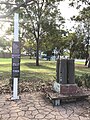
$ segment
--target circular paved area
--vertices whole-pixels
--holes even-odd
[[[35,92],[37,93],[23,93],[19,96],[21,96],[21,99],[17,101],[10,101],[6,99],[10,97],[10,95],[0,95],[0,120],[90,120],[90,105],[88,101],[76,102],[70,103],[64,104],[66,103],[59,105],[61,106],[53,107],[52,105],[49,101],[45,100],[43,96],[43,93],[39,92]]]

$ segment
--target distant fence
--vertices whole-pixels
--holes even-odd
[[[11,58],[11,55],[13,54],[9,53],[0,53],[0,58]]]

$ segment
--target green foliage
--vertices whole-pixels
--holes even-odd
[[[81,35],[80,38],[78,38],[76,33],[68,33],[68,36],[64,37],[63,38],[63,42],[62,46],[64,46],[64,49],[68,49],[70,52],[70,58],[85,58],[85,53],[83,41],[83,37]]]
[[[81,76],[77,76],[76,74],[75,79],[76,84],[80,87],[81,86],[83,86],[89,88],[90,88],[90,75],[86,73],[82,74]]]
[[[89,52],[89,45],[90,31],[90,6],[87,6],[85,7],[80,11],[78,16],[73,16],[72,20],[74,20],[78,22],[79,24],[77,28],[75,28],[76,30],[76,34],[78,38],[78,39],[82,44],[81,48],[79,49],[83,48],[81,52],[81,54],[82,52],[85,59],[87,53],[88,55]],[[77,46],[78,48],[78,45]]]
[[[84,74],[83,76],[85,80],[85,86],[88,88],[90,88],[90,75],[88,74]]]
[[[85,5],[89,6],[90,5],[90,1],[88,0],[69,0],[70,2],[70,4],[68,5],[75,7],[75,5],[77,9],[81,9],[79,8],[83,6],[81,5]]]
[[[6,50],[9,52],[11,52],[10,47],[11,49],[11,41],[7,41],[4,37],[3,35],[1,38],[0,36],[0,47],[2,50],[3,53],[5,49]]]
[[[52,42],[54,40],[58,41],[57,40],[59,36],[58,33],[59,35],[59,26],[58,28],[59,24],[61,26],[63,21],[64,21],[63,17],[62,17],[60,12],[57,7],[56,0],[51,1],[53,0],[46,1],[48,0],[42,1],[36,0],[38,1],[33,1],[32,4],[28,5],[27,4],[24,10],[23,8],[20,12],[20,16],[24,23],[24,20],[27,22],[21,25],[23,26],[21,26],[23,31],[25,31],[23,36],[21,38],[25,37],[26,39],[33,40],[36,45],[36,64],[38,67],[39,63],[39,49],[45,49],[45,48],[47,45],[47,43],[51,43],[50,44],[49,48],[46,49],[52,49],[52,45],[53,46],[51,42]],[[59,21],[57,25],[57,20]],[[49,40],[50,42],[48,42]]]
[[[31,41],[33,45],[33,42],[35,47],[37,47],[32,49],[35,49],[37,54],[36,55],[36,65],[39,65],[38,61],[39,59],[39,49],[42,50],[51,50],[56,47],[61,48],[62,44],[61,39],[62,34],[66,31],[59,29],[62,28],[64,21],[65,23],[64,19],[61,15],[60,10],[58,10],[58,5],[60,1],[64,1],[62,0],[31,0],[30,2],[26,1],[26,2],[22,7],[18,8],[17,12],[19,13],[20,23],[20,34],[21,48],[27,51],[29,51],[29,49],[33,46],[30,44],[29,43],[31,43],[26,41]],[[13,0],[7,1],[8,0],[4,0],[4,4],[6,1],[5,8],[3,10],[6,14],[6,11],[8,11],[10,12],[13,7]],[[24,3],[24,0],[15,0],[16,5],[15,9],[16,8],[22,3]],[[8,32],[10,32],[11,29],[10,28]],[[2,10],[2,5],[1,7],[1,12]],[[9,6],[9,7],[6,6],[10,5]],[[13,14],[14,10],[12,13]],[[57,22],[58,20],[58,24]],[[27,44],[28,43],[28,46]]]
[[[82,76],[79,76],[75,75],[75,82],[80,88],[83,84],[81,77]]]

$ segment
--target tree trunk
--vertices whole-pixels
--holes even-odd
[[[85,65],[86,67],[88,63],[89,51],[88,53],[89,49],[88,51],[88,44],[87,46],[86,57]]]
[[[90,67],[90,62],[89,60],[88,67],[89,69]]]
[[[36,44],[37,42],[36,47],[36,66],[39,66],[39,40],[37,40]]]

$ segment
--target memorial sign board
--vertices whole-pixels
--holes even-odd
[[[14,77],[19,78],[20,76],[20,42],[18,42],[14,41],[12,45],[12,77]]]

